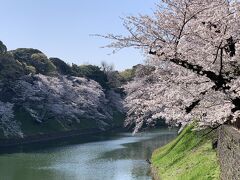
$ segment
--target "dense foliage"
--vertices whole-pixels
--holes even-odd
[[[123,110],[121,104],[122,98],[113,91],[104,92],[101,86],[96,81],[84,78],[69,76],[59,76],[55,77],[38,74],[39,75],[26,75],[21,77],[14,81],[2,83],[0,85],[0,133],[3,132],[3,137],[23,137],[28,135],[32,135],[40,133],[46,133],[81,129],[92,128],[103,130],[108,129],[115,125],[119,125],[119,122],[115,122],[115,113],[123,114]]]
[[[103,131],[118,126],[122,125],[124,117],[124,110],[122,106],[122,99],[121,94],[113,90],[105,72],[100,69],[100,67],[92,65],[68,65],[63,60],[56,58],[49,58],[40,51],[36,49],[22,48],[10,51],[6,51],[5,45],[0,45],[3,50],[0,54],[0,138],[10,138],[32,136],[40,134],[53,133],[76,130]]]
[[[72,73],[72,70],[71,66],[67,64],[67,63],[62,60],[58,58],[49,58],[49,59],[55,66],[58,73],[64,75],[68,75]]]
[[[143,15],[126,17],[123,23],[124,27],[129,31],[129,36],[123,36],[110,34],[104,37],[112,39],[113,43],[108,46],[119,49],[127,47],[135,47],[144,51],[148,59],[148,63],[156,68],[152,73],[142,78],[138,77],[131,83],[125,87],[129,96],[126,102],[128,109],[127,124],[136,124],[136,131],[144,124],[151,124],[160,117],[164,117],[169,123],[178,124],[183,124],[191,122],[194,119],[198,121],[200,126],[209,126],[214,127],[230,121],[235,121],[239,118],[240,110],[240,72],[239,74],[240,38],[240,2],[237,0],[162,0],[157,6],[153,16]]]
[[[7,47],[2,43],[4,42],[0,41],[0,54],[3,54],[7,52]]]
[[[73,64],[72,67],[72,74],[73,76],[84,77],[95,80],[96,81],[101,84],[104,88],[107,88],[107,76],[103,73],[105,72],[101,71],[100,67],[93,65],[81,65],[79,66],[75,64]]]
[[[32,68],[34,73],[38,73],[46,75],[52,75],[56,72],[56,68],[52,62],[47,58],[47,56],[40,51],[36,49],[18,48],[20,49],[17,49],[9,52],[11,53],[16,60],[23,64],[23,66],[28,66]]]
[[[14,79],[18,78],[20,76],[24,75],[26,70],[19,61],[16,61],[11,55],[7,54],[4,54],[0,55],[0,80],[7,79],[11,80]]]

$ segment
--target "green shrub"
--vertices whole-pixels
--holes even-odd
[[[0,54],[5,54],[7,51],[7,47],[2,43],[4,42],[0,41]]]
[[[68,75],[70,75],[72,72],[71,66],[66,63],[62,60],[58,58],[49,58],[50,61],[55,65],[56,69],[59,74]]]
[[[90,65],[82,65],[78,66],[75,64],[73,64],[72,67],[72,74],[73,76],[84,77],[95,80],[96,81],[104,88],[108,88],[107,82],[107,78],[106,74],[102,71],[101,70],[98,66]]]
[[[17,60],[21,63],[27,66],[30,71],[34,71],[33,66],[35,69],[36,73],[40,73],[46,75],[51,75],[56,74],[56,68],[54,64],[48,59],[46,55],[45,55],[40,51],[36,49],[26,48],[20,48],[9,52],[14,56],[14,58]]]
[[[42,53],[36,53],[31,55],[30,64],[31,65],[37,70],[37,73],[40,73],[46,75],[50,75],[55,73],[56,72],[56,68],[54,64],[47,58],[47,56]]]
[[[7,79],[12,80],[17,78],[25,74],[25,70],[20,62],[16,61],[10,54],[1,54],[0,57],[0,80],[4,80]]]

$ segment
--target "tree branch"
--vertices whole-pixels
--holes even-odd
[[[222,89],[227,90],[231,87],[226,86],[226,84],[230,82],[230,79],[225,78],[221,75],[223,74],[218,75],[211,71],[204,70],[202,66],[198,65],[193,65],[190,63],[186,61],[175,58],[176,59],[170,59],[170,63],[171,62],[175,64],[185,68],[192,71],[193,72],[201,76],[205,76],[209,78],[215,85],[214,89],[217,90]]]
[[[220,66],[219,75],[221,76],[222,75],[223,63],[223,48],[221,48],[220,53]]]
[[[211,80],[211,81],[216,85],[212,88],[216,90],[222,89],[224,90],[228,90],[231,88],[226,84],[228,83],[233,79],[231,78],[224,78],[222,74],[222,73],[218,75],[212,71],[204,70],[202,66],[198,65],[194,65],[184,60],[182,60],[178,58],[172,58],[174,59],[169,59],[169,61],[177,65],[185,68],[201,76],[205,76]],[[162,54],[160,55],[155,51],[150,50],[149,53],[151,55],[161,56]],[[223,53],[222,51],[221,53]],[[221,61],[222,63],[222,60]],[[222,68],[222,65],[221,66]]]

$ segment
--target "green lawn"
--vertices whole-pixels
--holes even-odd
[[[194,126],[191,125],[186,128],[183,131],[175,140],[165,146],[161,148],[156,150],[153,154],[152,159],[152,166],[154,170],[156,175],[162,179],[160,180],[218,180],[220,175],[220,169],[217,157],[216,151],[212,149],[212,140],[216,132],[213,132],[205,136],[204,135],[210,130],[206,130],[198,132],[192,130]]]

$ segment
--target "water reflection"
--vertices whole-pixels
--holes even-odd
[[[147,133],[142,135],[142,137],[136,138],[136,142],[127,143],[121,144],[122,146],[121,148],[106,152],[102,155],[102,158],[106,159],[109,158],[116,160],[121,159],[125,159],[140,160],[148,158],[151,156],[153,149],[155,149],[167,143],[175,137],[175,133],[170,133],[165,133],[160,135],[160,133],[156,133],[156,138],[153,133],[152,136],[146,136],[148,135]],[[137,141],[140,140],[140,142]]]
[[[102,136],[100,141],[81,144],[74,143],[70,145],[40,149],[32,151],[10,154],[4,154],[0,155],[0,179],[7,180],[86,180],[131,180],[135,179],[142,180],[152,179],[149,175],[149,166],[145,160],[151,156],[152,151],[156,148],[165,144],[176,136],[176,130],[161,129],[160,130],[139,134],[133,137],[131,133],[120,133],[114,136],[102,138]]]

